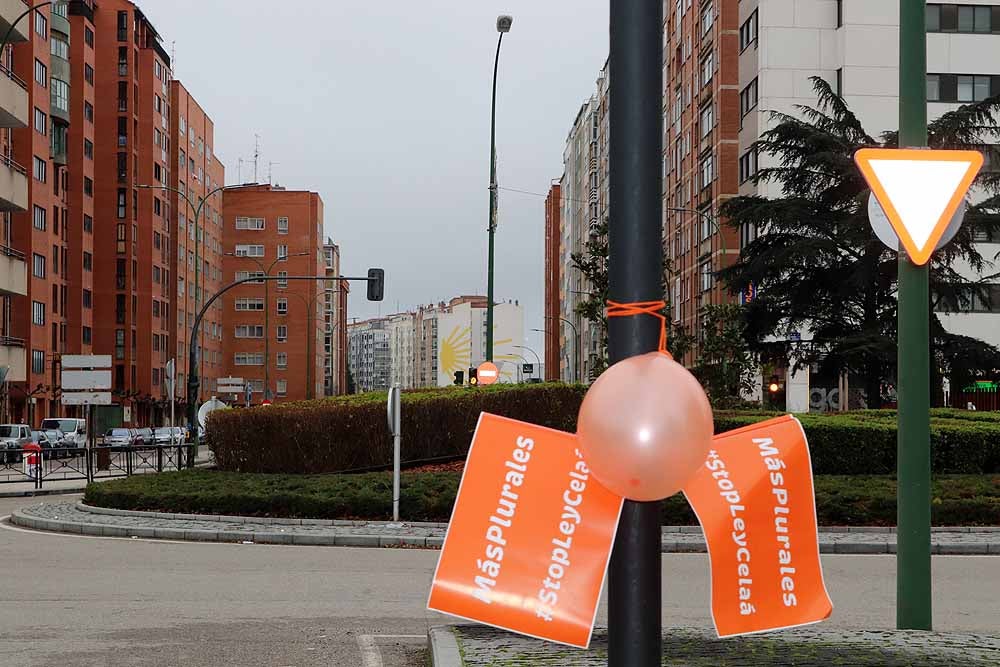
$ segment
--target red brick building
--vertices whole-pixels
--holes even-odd
[[[171,232],[174,242],[170,256],[171,271],[175,277],[175,307],[170,312],[171,341],[168,348],[178,361],[178,400],[185,401],[191,327],[200,308],[228,282],[222,272],[223,206],[224,168],[214,152],[214,123],[179,80],[170,83],[170,171],[172,191],[167,194],[173,214]],[[226,374],[223,353],[223,304],[219,300],[206,315],[200,327],[200,403],[212,396],[218,378]]]
[[[545,202],[545,257],[544,261],[545,289],[544,333],[545,347],[544,355],[545,363],[545,381],[556,381],[560,379],[561,358],[560,287],[560,265],[561,213],[562,205],[560,184],[557,182],[552,184]]]
[[[674,319],[693,333],[701,334],[700,311],[704,305],[730,302],[733,298],[714,280],[713,273],[736,260],[739,252],[739,235],[718,219],[719,205],[739,192],[738,173],[740,115],[738,53],[739,5],[737,0],[711,0],[697,4],[686,1],[669,4],[665,13],[664,80],[664,233],[665,253],[672,262],[673,275],[669,276]],[[697,344],[685,362],[690,363],[697,357]]]
[[[227,293],[223,303],[224,353],[227,375],[250,380],[256,403],[268,396],[277,401],[289,401],[322,396],[324,392],[325,282],[288,280],[246,284]],[[227,281],[257,275],[284,276],[326,276],[323,234],[323,201],[316,192],[292,191],[269,185],[247,185],[227,188],[224,193],[223,240],[224,250],[223,273]]]
[[[97,34],[96,55],[95,210],[99,213],[94,235],[94,348],[113,355],[113,392],[119,404],[132,410],[132,423],[143,424],[161,420],[164,411],[163,369],[169,357],[170,327],[169,311],[174,289],[170,260],[172,208],[168,199],[161,190],[140,188],[170,183],[170,58],[162,46],[159,34],[137,6],[126,0],[103,0],[93,14]]]

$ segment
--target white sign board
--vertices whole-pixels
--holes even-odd
[[[63,371],[62,376],[62,390],[67,391],[81,390],[84,391],[107,390],[111,389],[112,379],[111,370],[81,370],[79,371]]]
[[[61,398],[62,405],[112,405],[112,396],[110,392],[72,392],[70,393],[64,393]]]
[[[112,366],[112,357],[109,355],[63,355],[61,361],[63,369],[110,369]]]

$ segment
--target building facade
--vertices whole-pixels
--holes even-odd
[[[214,152],[214,123],[182,83],[174,79],[169,86],[168,152],[171,169],[167,170],[168,182],[159,182],[153,185],[168,185],[170,189],[163,191],[171,211],[170,232],[173,243],[165,243],[159,248],[153,246],[167,258],[172,284],[166,287],[174,292],[174,307],[167,309],[170,338],[167,345],[154,346],[152,353],[160,359],[173,357],[178,360],[177,378],[179,393],[185,393],[192,328],[196,316],[206,302],[233,278],[223,274],[223,194],[225,178],[224,167]],[[220,299],[210,308],[199,327],[199,404],[213,395],[219,377],[224,376],[227,367],[223,355],[223,304]],[[153,316],[157,315],[155,302]]]
[[[327,276],[323,239],[324,209],[322,198],[315,192],[287,190],[274,185],[247,185],[226,188],[223,199],[223,273],[227,281],[270,275],[278,280],[247,283],[227,292],[223,299],[223,351],[227,376],[247,379],[254,393],[254,401],[266,399],[285,401],[309,399],[324,395],[325,373],[325,280],[296,280],[287,278]]]
[[[349,292],[349,282],[340,280],[336,281],[330,280],[325,283],[324,306],[324,396],[344,395],[347,391],[347,303]],[[328,238],[324,248],[326,276],[336,276],[341,275],[340,247]]]
[[[348,324],[348,363],[354,382],[356,394],[376,391],[383,391],[389,388],[391,372],[391,355],[388,332],[386,330],[386,319],[378,318]]]
[[[386,318],[386,329],[390,353],[390,385],[398,384],[405,388],[412,388],[416,386],[415,377],[415,365],[416,349],[415,345],[416,331],[416,314],[409,312],[405,312],[392,315]]]
[[[545,296],[543,329],[544,343],[544,359],[546,372],[545,381],[556,381],[560,379],[560,372],[564,350],[561,339],[562,325],[560,307],[560,249],[561,229],[560,225],[562,204],[560,183],[554,182],[550,187],[545,203],[544,291]]]

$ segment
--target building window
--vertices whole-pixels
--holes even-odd
[[[45,304],[41,302],[32,301],[32,324],[38,326],[45,326]]]
[[[92,179],[88,177],[84,177],[84,194],[89,197],[93,197],[93,188],[94,184]]]
[[[702,264],[700,268],[701,284],[701,288],[702,292],[710,291],[714,285],[714,277],[710,261]]]
[[[88,139],[84,139],[84,154],[85,158],[93,160],[94,155],[94,144]]]
[[[122,360],[125,358],[125,331],[122,329],[117,329],[115,333],[115,359]]]
[[[715,175],[714,160],[713,153],[709,152],[702,156],[701,161],[700,168],[701,188],[708,188],[714,180]]]
[[[702,37],[709,33],[712,27],[714,18],[714,10],[713,5],[710,1],[701,12],[701,33]]]
[[[94,44],[94,33],[89,27],[85,27],[85,42],[87,46],[93,48]]]
[[[755,77],[740,93],[740,109],[741,117],[745,117],[749,112],[757,106],[758,100],[758,81]]]
[[[237,353],[234,358],[234,364],[237,366],[264,366],[264,355],[261,353]]]
[[[58,57],[64,60],[69,60],[69,44],[64,40],[53,36],[50,42],[50,51],[51,55]]]
[[[281,352],[276,354],[276,363],[277,367],[282,369],[287,368],[288,360],[288,356],[286,352]]]
[[[41,350],[32,350],[32,374],[44,374],[45,370],[45,352]]]
[[[44,112],[37,108],[34,108],[34,126],[36,131],[43,136],[47,136],[48,132],[48,117]]]
[[[236,217],[236,230],[251,230],[256,231],[265,229],[265,218]]]
[[[239,325],[235,327],[235,338],[245,338],[262,339],[264,336],[264,327],[261,325]]]
[[[245,280],[251,278],[264,277],[265,273],[262,271],[240,271],[235,274],[235,280],[238,281]],[[256,280],[251,284],[264,284],[265,280]]]
[[[758,38],[758,9],[754,11],[743,24],[740,29],[739,43],[740,53],[751,45],[756,45]]]
[[[941,75],[935,74],[928,74],[927,77],[926,91],[927,101],[932,102],[941,101]]]
[[[235,302],[235,311],[264,311],[264,300],[261,298],[238,298]]]
[[[85,118],[91,125],[94,121],[94,110],[93,105],[89,102],[84,102],[84,114]]]
[[[235,255],[238,257],[259,257],[261,258],[265,256],[264,245],[237,245],[235,249]]]
[[[82,342],[84,345],[88,345],[92,344],[92,329],[86,326],[82,326]]]
[[[91,290],[83,289],[82,294],[82,303],[83,307],[88,309],[92,308],[92,294]]]
[[[34,204],[33,211],[33,227],[40,231],[45,231],[47,227],[47,210]]]
[[[90,253],[85,251],[83,254],[83,260],[82,262],[84,270],[89,272],[93,270],[93,255]]]
[[[287,396],[287,380],[276,380],[276,392],[278,396]]]
[[[277,220],[277,229],[279,234],[287,234],[289,230],[289,219],[286,217],[278,217]]]
[[[154,196],[153,201],[153,210],[154,214],[158,216],[162,216],[162,203],[160,199]]]
[[[33,276],[39,278],[46,278],[46,257],[43,255],[33,254]]]
[[[277,250],[277,258],[283,261],[288,259],[288,245],[278,245]]]
[[[278,278],[277,283],[278,288],[288,288],[288,279],[287,281],[288,271],[280,271],[277,275]]]
[[[288,300],[283,298],[277,300],[276,304],[277,308],[277,315],[288,315]]]
[[[42,183],[47,182],[47,162],[39,157],[35,156],[33,158],[33,173],[34,179]]]
[[[740,157],[739,166],[739,181],[741,184],[749,180],[756,175],[758,167],[758,155],[756,149],[752,148]]]
[[[701,85],[705,86],[709,84],[714,74],[714,50],[711,50],[703,59],[701,65],[701,72],[702,76]]]
[[[48,87],[48,77],[47,66],[37,59],[34,62],[34,79],[36,84],[43,88]]]
[[[982,101],[986,99],[990,96],[991,76],[958,75],[957,80],[957,100],[961,102]]]
[[[288,334],[288,329],[287,325],[279,325],[276,330],[277,340],[280,343],[287,342]]]
[[[700,126],[701,138],[707,137],[711,132],[714,125],[714,108],[711,102],[700,110]]]

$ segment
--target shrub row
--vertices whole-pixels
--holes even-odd
[[[141,476],[89,485],[84,500],[93,505],[122,509],[189,513],[329,519],[388,519],[391,515],[391,476],[387,472],[358,475],[261,475],[194,470]],[[817,514],[821,525],[896,525],[896,480],[887,476],[819,476],[815,478]],[[1000,525],[1000,476],[939,476],[933,483],[932,519],[935,525]],[[409,521],[449,521],[461,474],[452,472],[426,473],[404,473],[401,482],[401,515]],[[695,525],[697,520],[683,496],[677,495],[662,503],[661,518],[663,525]]]
[[[392,448],[386,420],[385,393],[286,404],[263,409],[235,410],[212,413],[208,423],[208,437],[219,467],[229,471],[263,473],[331,473],[382,466],[392,462]],[[557,384],[544,384],[467,389],[427,390],[403,393],[403,460],[412,461],[466,455],[480,413],[484,411],[573,433],[585,387]],[[896,415],[894,411],[859,411],[828,415],[799,415],[810,442],[814,471],[818,474],[890,474],[896,470]],[[938,473],[1000,473],[1000,414],[945,410],[932,411],[932,442],[933,470]],[[774,417],[779,413],[762,411],[715,411],[716,434]]]

